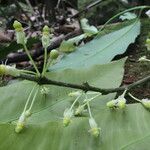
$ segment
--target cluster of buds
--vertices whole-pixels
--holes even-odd
[[[92,116],[91,110],[90,107],[89,102],[94,99],[98,96],[102,94],[100,93],[92,93],[94,92],[86,93],[85,94],[81,91],[74,91],[76,92],[72,92],[67,95],[71,97],[76,97],[76,99],[75,100],[70,108],[71,109],[66,109],[64,112],[63,124],[65,127],[69,125],[71,122],[71,117],[72,119],[73,115],[78,116],[82,115],[85,107],[87,104],[87,106],[89,113],[90,117],[89,120],[89,124],[91,128],[89,131],[92,136],[97,137],[100,135],[100,130],[101,130],[98,126],[95,120]],[[84,101],[82,102],[84,102],[83,105],[79,105],[76,109],[77,110],[73,111],[73,107],[78,100],[83,94],[86,97]],[[89,99],[87,98],[87,94],[97,94],[97,95]]]
[[[26,123],[27,118],[31,116],[31,112],[27,110],[26,112],[23,112],[19,118],[19,119],[16,125],[15,131],[16,133],[20,133],[24,128]]]
[[[126,106],[126,99],[124,98],[124,94],[120,96],[116,99],[108,102],[107,101],[107,105],[106,103],[107,107],[112,108],[117,108],[124,109]]]
[[[92,117],[90,117],[89,120],[89,124],[91,128],[89,131],[90,132],[92,136],[97,137],[101,134],[100,133],[101,130],[98,126],[94,118]]]
[[[43,29],[42,36],[42,44],[44,48],[47,48],[50,44],[50,37],[51,39],[50,29],[46,24]]]
[[[14,22],[13,26],[16,32],[16,37],[18,45],[19,44],[25,45],[27,43],[27,39],[26,39],[24,30],[21,23],[17,21],[14,21]]]
[[[20,75],[20,70],[19,70],[14,67],[6,65],[0,65],[0,75],[10,75],[16,77]]]

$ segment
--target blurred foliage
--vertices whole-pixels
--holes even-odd
[[[4,44],[6,45],[0,44],[0,59],[5,58],[10,52],[14,52],[19,50],[22,49],[22,45],[17,44],[16,41],[14,41],[9,44]],[[27,44],[27,46],[30,50],[32,48],[33,44],[38,43],[41,41],[37,38],[29,38]]]

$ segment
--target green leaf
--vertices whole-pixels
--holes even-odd
[[[77,36],[66,41],[67,40],[62,41],[61,46],[60,44],[59,50],[65,53],[69,53],[74,51],[76,49],[76,45],[78,45],[81,40],[85,37],[85,34],[80,34],[82,35]]]
[[[94,26],[90,26],[88,23],[88,20],[86,18],[82,18],[84,19],[81,19],[81,25],[82,29],[87,36],[91,36],[97,34],[98,33],[98,29]]]
[[[121,20],[129,20],[137,18],[137,15],[133,13],[129,12],[127,12],[125,13],[119,17]]]
[[[73,89],[54,86],[52,85],[46,86],[50,89],[50,93],[46,97],[41,95],[39,91],[33,110],[32,109],[33,114],[27,122],[27,128],[21,133],[17,135],[14,131],[14,123],[21,114],[26,101],[29,94],[35,83],[27,81],[23,81],[4,87],[0,88],[0,93],[2,93],[0,101],[0,144],[0,149],[13,149],[17,150],[34,149],[53,149],[57,150],[68,149],[81,149],[88,146],[85,141],[89,141],[90,146],[96,146],[92,143],[92,139],[88,133],[89,126],[88,124],[87,117],[78,118],[74,119],[70,126],[68,128],[64,128],[62,124],[62,118],[64,110],[72,104],[73,98],[68,97],[68,93],[72,91]],[[48,72],[47,77],[54,80],[75,83],[81,84],[83,82],[88,81],[91,85],[105,88],[109,88],[118,87],[121,83],[124,71],[124,65],[125,59],[124,59],[104,65],[96,65],[87,69],[67,69],[62,71],[54,72]],[[105,108],[105,103],[110,100],[114,98],[115,94],[116,93],[112,93],[105,96],[101,96],[91,103],[92,109],[101,111],[103,105]],[[98,141],[98,145],[102,142]],[[31,142],[33,144],[28,144]],[[34,143],[34,148],[32,147]]]
[[[76,51],[64,57],[63,58],[62,60],[50,68],[48,69],[53,70],[59,70],[69,68],[87,68],[93,65],[98,64],[104,64],[110,62],[116,55],[124,53],[129,45],[130,44],[134,42],[136,38],[140,33],[140,21],[136,21],[130,25],[123,28],[119,30],[103,36],[102,37],[98,36],[94,39],[88,43],[83,46],[79,47]]]
[[[87,117],[74,118],[71,123],[69,127],[63,128],[61,121],[55,121],[55,120],[47,122],[35,124],[29,124],[27,129],[22,133],[18,135],[14,133],[14,125],[10,124],[0,124],[0,130],[1,136],[0,140],[1,144],[0,149],[7,149],[24,150],[26,149],[31,150],[36,149],[43,150],[41,149],[47,150],[51,149],[60,150],[81,150],[85,149],[96,150],[100,149],[103,150],[118,150],[123,149],[121,150],[142,149],[146,149],[150,146],[148,141],[150,140],[149,126],[150,122],[149,116],[149,112],[143,108],[139,103],[134,105],[129,105],[124,112],[119,110],[113,112],[106,108],[101,108],[97,109],[97,114],[95,118],[102,130],[101,137],[97,138],[97,139],[90,136],[88,132],[89,128],[88,121]]]

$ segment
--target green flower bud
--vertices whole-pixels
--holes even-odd
[[[123,109],[126,107],[126,100],[127,99],[123,98],[119,100],[117,104],[118,108]]]
[[[98,137],[100,134],[100,130],[102,129],[98,128],[98,127],[96,122],[94,118],[90,118],[89,121],[89,122],[91,129],[89,131],[91,134],[92,135],[95,137]]]
[[[146,99],[142,99],[141,103],[142,103],[145,108],[150,109],[150,100]]]
[[[73,110],[68,109],[67,108],[64,112],[63,124],[66,128],[71,122],[71,118],[73,115]]]
[[[92,136],[97,137],[100,135],[100,128],[93,128],[88,131],[90,132]]]
[[[20,71],[14,67],[5,65],[0,65],[0,75],[11,75],[15,77],[19,76],[20,75]]]
[[[20,133],[24,128],[25,127],[23,123],[18,123],[15,129],[16,134],[17,133]]]
[[[67,117],[64,117],[63,119],[63,123],[64,127],[66,127],[71,123],[71,119]]]
[[[23,30],[22,24],[20,22],[16,21],[14,21],[13,27],[15,28],[16,32],[16,36],[17,42],[18,44],[22,44],[23,45],[27,43],[27,38],[26,40],[25,34]]]
[[[15,22],[14,20],[13,26],[16,31],[19,31],[23,29],[22,26],[22,24],[16,20]]]
[[[106,106],[110,108],[114,108],[116,106],[117,102],[117,100],[112,100],[108,102],[107,102]]]
[[[83,111],[84,111],[84,107],[83,106],[79,106],[75,111],[75,116],[79,116],[82,115]]]
[[[50,58],[53,59],[57,59],[58,55],[59,57],[59,52],[56,50],[52,50],[50,53]]]
[[[50,33],[50,29],[46,24],[43,29],[43,33],[48,33],[49,34]]]
[[[15,130],[16,133],[20,133],[24,128],[25,126],[26,118],[25,113],[22,113],[17,123]]]

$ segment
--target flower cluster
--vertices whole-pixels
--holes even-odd
[[[92,115],[89,103],[91,101],[100,95],[102,94],[100,93],[101,94],[97,93],[93,92],[93,93],[84,93],[80,91],[74,91],[76,92],[72,92],[67,95],[71,97],[76,97],[75,101],[73,103],[70,108],[68,108],[64,111],[63,120],[63,124],[66,128],[71,122],[71,120],[73,116],[78,116],[82,115],[83,111],[85,110],[85,106],[87,106],[90,117],[89,120],[89,124],[91,128],[89,131],[92,136],[97,137],[98,137],[100,133],[100,129],[97,124],[95,120]],[[75,104],[81,96],[85,96],[85,99],[83,100],[83,104],[78,106],[75,110],[74,112],[73,108]],[[90,98],[87,98],[87,95],[90,94],[95,94],[97,95]]]
[[[126,100],[124,96],[126,91],[116,99],[114,100],[112,100],[108,102],[107,102],[106,106],[107,104],[107,107],[112,108],[117,108],[124,109],[126,106]]]

